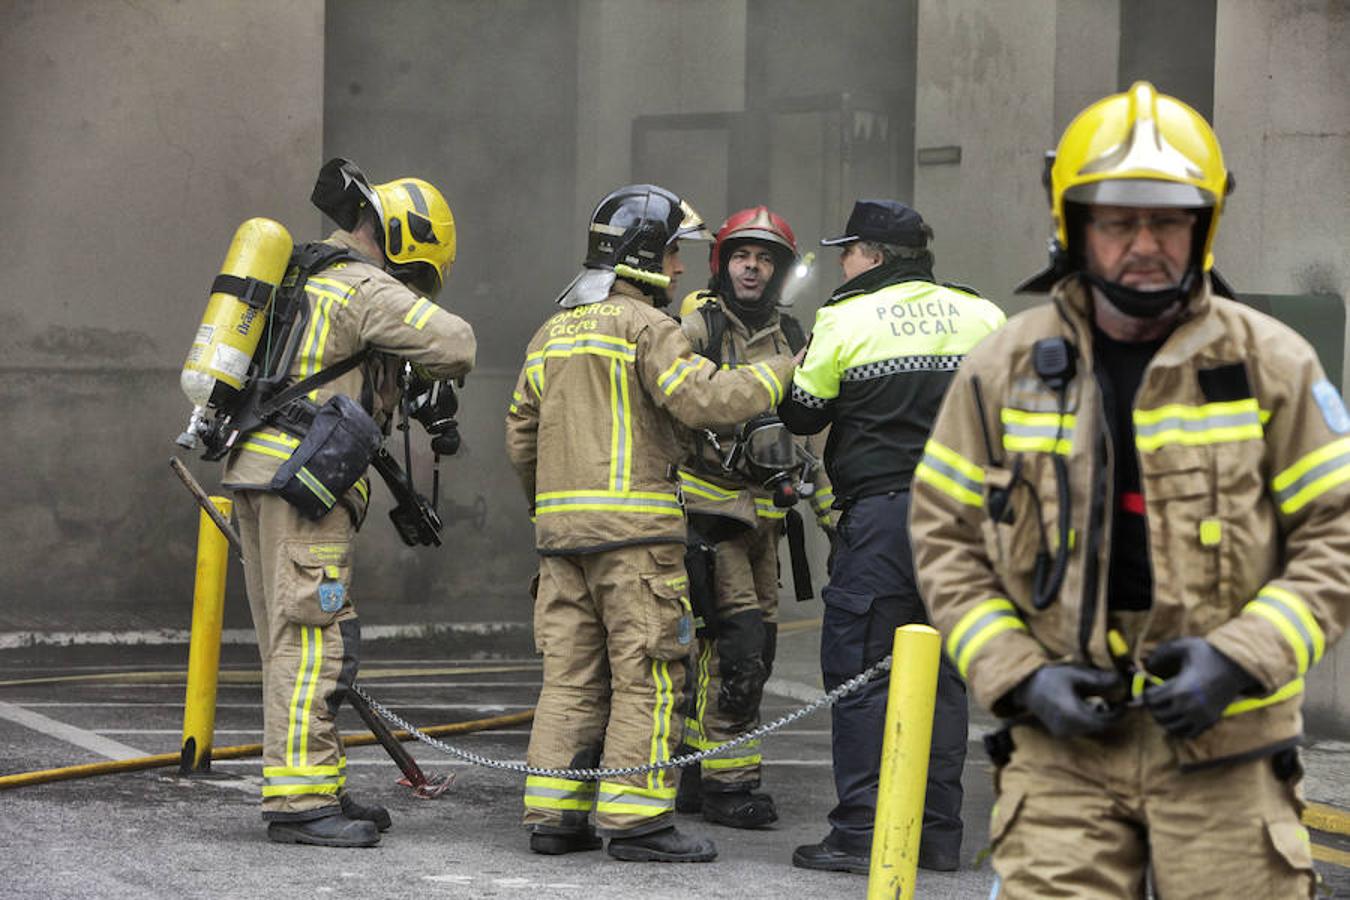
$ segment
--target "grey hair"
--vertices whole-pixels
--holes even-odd
[[[901,245],[864,240],[859,242],[860,249],[865,253],[872,256],[881,256],[881,265],[887,265],[898,260],[927,260],[931,265],[932,255],[928,248]]]

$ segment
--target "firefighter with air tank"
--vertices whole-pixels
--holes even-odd
[[[238,234],[183,372],[183,385],[196,409],[180,444],[206,443],[206,459],[227,459],[221,483],[235,492],[247,590],[262,662],[264,709],[262,808],[272,841],[340,847],[374,846],[391,821],[385,808],[357,803],[346,790],[346,759],[335,716],[359,669],[360,629],[350,586],[355,539],[366,513],[370,491],[367,466],[396,466],[376,455],[405,393],[454,397],[446,380],[464,376],[474,365],[476,344],[470,325],[434,302],[455,258],[456,234],[452,212],[438,189],[419,178],[402,178],[372,186],[354,163],[334,158],[320,172],[312,200],[340,226],[327,240],[293,248],[286,230],[270,220],[249,220]],[[440,524],[423,509],[406,510],[401,502],[394,515],[405,541]]]

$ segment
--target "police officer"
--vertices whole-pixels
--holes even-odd
[[[236,492],[236,511],[243,545],[246,585],[262,661],[264,684],[263,814],[272,841],[346,847],[374,845],[391,821],[383,807],[359,805],[345,791],[345,756],[335,716],[358,668],[360,628],[350,588],[355,535],[367,510],[370,483],[363,477],[318,520],[312,520],[271,490],[274,474],[296,451],[304,438],[303,414],[342,394],[361,404],[385,433],[400,396],[398,374],[406,360],[417,364],[429,379],[463,377],[473,366],[477,346],[470,325],[433,302],[455,258],[456,236],[453,215],[438,189],[419,178],[401,178],[371,187],[356,166],[338,159],[324,168],[314,198],[341,196],[352,220],[326,240],[336,259],[305,282],[299,340],[289,375],[293,383],[365,352],[361,364],[330,379],[290,406],[285,416],[241,436],[226,463],[222,483]]]
[[[709,620],[698,646],[686,740],[690,749],[709,750],[758,726],[760,701],[775,657],[779,582],[778,546],[791,508],[775,502],[775,488],[745,464],[746,451],[736,449],[746,423],[714,432],[694,432],[693,441],[698,450],[681,469],[681,484],[689,515],[691,595],[697,611],[706,605]],[[687,296],[681,326],[695,350],[723,368],[741,368],[775,355],[798,352],[805,343],[799,324],[779,311],[783,289],[798,258],[795,236],[787,222],[761,205],[731,214],[716,233],[709,258],[710,288]],[[762,759],[758,740],[731,754],[711,757],[682,772],[676,807],[681,812],[700,812],[707,821],[732,827],[759,828],[778,820],[773,797],[760,791]],[[822,471],[810,502],[828,527],[832,493]],[[760,419],[766,429],[775,427],[772,421]]]
[[[914,209],[891,200],[858,200],[842,236],[821,243],[842,248],[841,267],[846,280],[818,312],[809,349],[779,414],[794,432],[810,434],[832,425],[824,457],[842,515],[831,578],[823,592],[822,669],[826,689],[832,689],[888,656],[896,627],[927,620],[914,577],[907,524],[911,480],[940,401],[964,355],[1005,320],[996,306],[965,290],[935,283],[928,242],[933,232]],[[832,711],[832,748],[838,804],[829,814],[831,830],[822,842],[796,848],[792,864],[806,868],[868,873],[887,697],[886,680],[878,679],[836,703]],[[957,868],[962,834],[960,779],[968,734],[965,687],[945,660],[939,675],[919,866],[942,871]]]
[[[679,240],[710,237],[693,208],[664,188],[640,184],[620,188],[600,201],[591,218],[586,266],[557,300],[561,308],[531,338],[506,421],[507,450],[531,503],[540,560],[534,619],[536,643],[544,658],[543,682],[528,748],[528,764],[538,768],[631,767],[668,760],[683,731],[679,704],[695,635],[683,558],[686,529],[677,476],[684,428],[727,425],[771,408],[783,398],[793,368],[790,356],[778,355],[733,371],[721,371],[692,349],[674,319],[662,310],[682,269]],[[673,826],[677,775],[671,770],[599,781],[530,775],[526,782],[524,818],[533,852],[552,854],[599,849],[601,836],[611,837],[607,850],[614,858],[638,861],[707,862],[717,855],[712,841],[681,833]]]
[[[1308,344],[1282,324],[1229,299],[1212,269],[1212,246],[1232,182],[1210,125],[1194,109],[1140,81],[1087,107],[1064,131],[1047,177],[1056,235],[1053,266],[1023,288],[1051,292],[1051,301],[1018,316],[968,357],[947,397],[916,477],[913,523],[919,580],[950,653],[981,702],[1014,724],[995,746],[999,797],[992,825],[994,860],[1004,898],[1143,896],[1150,871],[1155,894],[1172,899],[1222,896],[1312,897],[1314,878],[1298,783],[1303,679],[1350,621],[1344,586],[1350,579],[1350,418]]]

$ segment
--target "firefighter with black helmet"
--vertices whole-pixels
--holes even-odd
[[[968,356],[945,400],[916,476],[912,521],[918,577],[948,651],[980,702],[1011,724],[991,746],[999,796],[991,827],[997,897],[1303,897],[1314,897],[1315,879],[1299,781],[1304,678],[1350,623],[1345,587],[1350,577],[1350,415],[1307,342],[1284,325],[1229,298],[1213,267],[1214,239],[1233,183],[1210,123],[1188,105],[1141,82],[1089,105],[1065,129],[1047,174],[1055,231],[1052,266],[1022,289],[1050,293],[1050,302],[1019,315]]]
[[[775,490],[747,466],[737,446],[747,422],[726,428],[693,432],[696,453],[682,466],[681,480],[690,522],[688,565],[696,609],[705,609],[708,620],[698,647],[686,742],[691,749],[709,750],[758,726],[762,691],[772,669],[776,649],[779,572],[778,545],[792,509],[775,503]],[[799,325],[778,308],[798,256],[795,234],[785,220],[762,205],[734,212],[716,232],[709,258],[711,276],[708,289],[687,296],[681,326],[696,351],[723,368],[738,369],[775,355],[798,352],[804,343]],[[770,794],[760,792],[762,759],[758,740],[732,754],[711,757],[682,773],[676,808],[683,812],[700,812],[710,822],[740,828],[765,827],[778,819],[776,806]],[[824,471],[816,471],[810,503],[828,531],[832,497]]]
[[[528,748],[528,763],[538,768],[631,767],[668,761],[683,732],[680,702],[695,634],[683,558],[686,528],[677,472],[685,429],[740,422],[779,403],[793,371],[790,356],[773,356],[747,368],[723,372],[694,352],[675,321],[663,309],[682,269],[679,242],[710,237],[693,207],[663,187],[641,184],[618,189],[604,198],[592,213],[585,266],[556,301],[563,309],[548,318],[531,339],[506,420],[506,447],[530,503],[540,560],[534,619],[536,642],[544,660],[543,683]],[[638,775],[592,780],[530,775],[526,781],[524,818],[533,852],[555,854],[597,849],[608,835],[608,854],[622,860],[704,862],[717,856],[713,843],[674,828],[676,772],[660,769]]]
[[[355,536],[366,514],[370,488],[364,474],[337,497],[295,464],[328,409],[340,408],[370,424],[377,441],[386,432],[400,398],[399,372],[408,360],[433,379],[462,377],[473,367],[477,345],[470,325],[434,302],[455,258],[456,234],[451,210],[437,188],[419,178],[401,178],[371,186],[355,164],[336,158],[323,168],[312,199],[341,226],[322,244],[308,246],[331,260],[305,279],[289,369],[281,374],[288,385],[309,379],[313,388],[238,437],[226,462],[221,484],[235,492],[247,591],[263,666],[264,720],[262,807],[272,841],[344,847],[374,845],[391,821],[383,807],[356,803],[344,789],[346,759],[335,716],[359,666],[360,628],[350,589]],[[276,476],[294,469],[297,478],[281,479]]]

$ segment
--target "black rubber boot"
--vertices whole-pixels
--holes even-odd
[[[533,832],[530,836],[529,845],[532,852],[547,855],[560,855],[570,853],[600,850],[604,842],[595,832],[593,827],[582,831],[562,833]]]
[[[701,767],[698,763],[681,768],[675,803],[676,811],[682,813],[699,813],[702,809],[702,794]],[[681,745],[674,755],[679,756],[689,755],[695,751],[687,745]]]
[[[778,815],[771,795],[744,790],[724,793],[705,792],[702,797],[702,813],[705,820],[713,823],[735,828],[750,829],[763,828],[777,821]]]
[[[369,821],[349,818],[339,811],[325,817],[304,821],[271,821],[268,826],[268,838],[277,843],[300,844],[334,847],[373,847],[380,841],[380,835],[375,824]]]
[[[718,852],[713,842],[708,839],[681,833],[673,826],[662,830],[634,837],[611,838],[607,850],[609,855],[619,860],[651,862],[710,862],[716,858]]]
[[[339,798],[342,812],[349,819],[369,821],[375,825],[379,832],[386,832],[391,826],[392,822],[391,817],[386,808],[380,805],[372,804],[368,805],[359,803],[348,793],[342,793]]]

